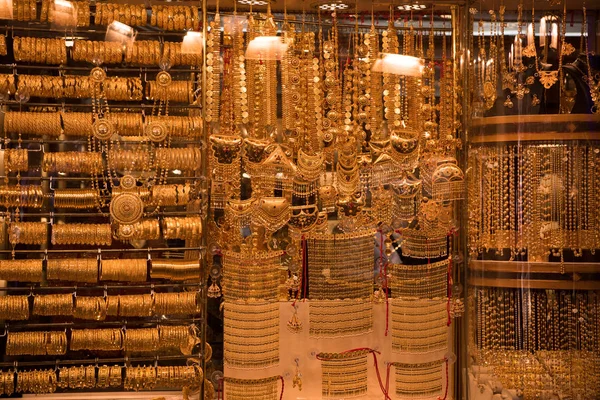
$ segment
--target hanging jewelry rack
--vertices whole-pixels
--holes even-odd
[[[75,365],[82,364],[86,365],[93,364],[114,363],[118,364],[123,362],[127,365],[130,363],[157,362],[164,361],[171,361],[188,360],[196,358],[201,358],[202,354],[195,354],[191,355],[179,355],[161,356],[137,357],[105,358],[91,358],[75,360],[67,360],[45,361],[34,362],[28,361],[0,362],[0,367],[15,367],[13,368],[32,366],[48,366],[71,365]]]

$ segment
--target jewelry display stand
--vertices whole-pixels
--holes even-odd
[[[484,57],[473,65],[473,113],[482,117],[472,119],[468,152],[468,246],[466,347],[468,362],[467,390],[469,399],[529,399],[598,398],[600,394],[599,300],[600,244],[599,186],[600,182],[600,117],[597,111],[598,78],[593,56],[589,51],[593,11],[587,10],[569,10],[566,2],[556,7],[547,4],[520,2],[518,9],[480,10],[471,15],[480,27],[473,37],[475,57]],[[517,38],[508,35],[502,24],[509,15],[517,21]],[[575,29],[567,15],[578,15],[578,39],[567,34]],[[513,42],[510,52],[505,46]]]

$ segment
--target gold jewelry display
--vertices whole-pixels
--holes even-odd
[[[66,294],[34,295],[32,315],[49,316],[72,316],[74,307],[73,295],[72,293]]]
[[[55,173],[62,172],[66,173],[87,174],[93,175],[100,174],[103,170],[103,162],[101,153],[93,152],[63,152],[59,153],[44,153],[43,157],[42,166],[43,171]]]
[[[0,279],[8,281],[23,282],[42,282],[43,278],[43,259],[22,259],[16,260],[12,260],[0,260]]]
[[[19,296],[21,295],[13,296],[5,295],[0,297],[0,317],[4,320],[25,320],[29,319],[29,305],[28,296]]]
[[[4,168],[5,174],[20,171],[26,171],[29,169],[28,156],[28,149],[5,149],[4,152]]]
[[[73,313],[74,318],[79,319],[101,321],[105,320],[107,313],[107,302],[106,298],[98,296],[80,296],[75,298],[75,307]]]
[[[405,299],[395,298],[390,301],[392,348],[393,352],[414,353],[426,353],[443,350],[448,347],[448,340],[449,328],[447,324],[447,299]]]
[[[448,287],[448,270],[450,261],[447,259],[442,261],[419,265],[393,264],[388,264],[388,271],[391,276],[390,281],[390,287],[395,298],[416,298],[423,299],[446,298]]]
[[[40,136],[46,136],[58,137],[63,133],[61,125],[60,113],[55,112],[51,113],[43,112],[32,112],[10,111],[4,115],[4,129],[7,134],[18,134]]]
[[[101,267],[100,272],[100,280],[103,281],[139,282],[147,282],[147,258],[142,258],[140,259],[102,259],[100,263]]]
[[[154,293],[154,310],[157,315],[195,315],[201,313],[200,304],[198,301],[198,293],[194,291],[194,292],[161,293]]]
[[[233,368],[262,368],[274,365],[279,362],[279,302],[267,302],[260,300],[249,300],[245,301],[223,301],[224,313],[224,361]],[[248,329],[253,332],[252,339],[247,336]]]
[[[444,360],[439,360],[425,363],[394,363],[395,370],[396,390],[396,394],[400,399],[427,398],[442,397],[442,367],[444,364]]]
[[[150,294],[140,294],[138,295],[125,295],[109,296],[107,299],[107,315],[111,316],[132,317],[148,317],[154,315],[154,297]]]
[[[9,224],[8,230],[9,236],[9,241],[12,245],[21,244],[39,245],[47,243],[48,231],[48,224],[45,222],[13,222]]]
[[[80,40],[74,40],[71,55],[74,61],[82,61],[92,63],[100,56],[102,64],[121,64],[123,57],[123,46],[119,43],[115,42]],[[89,79],[86,77],[81,77],[81,79]]]
[[[189,103],[193,102],[193,81],[189,81],[172,81],[166,88],[155,81],[148,81],[146,88],[146,98],[150,100],[157,100],[162,96],[168,101],[184,103]]]
[[[48,280],[54,280],[71,282],[98,283],[98,262],[96,258],[85,259],[83,258],[78,258],[76,259],[48,259],[46,263],[46,276]]]
[[[198,28],[199,19],[198,8],[193,6],[181,6],[159,5],[151,7],[151,14],[150,25],[155,26],[163,30],[197,30]]]
[[[17,384],[15,388],[15,393],[31,393],[40,394],[55,393],[57,386],[57,380],[56,371],[53,369],[47,369],[37,370],[30,371],[16,371],[16,380]]]
[[[99,351],[117,351],[123,349],[123,330],[119,329],[72,329],[69,345],[69,350],[72,351],[88,350]]]
[[[281,280],[281,261],[282,251],[260,251],[253,247],[243,244],[241,247],[241,252],[225,251],[223,254],[223,272],[222,289],[224,299],[228,301],[245,300],[249,299],[273,301],[277,300],[279,296],[279,292],[278,288]]]
[[[341,300],[311,300],[309,304],[309,321],[310,325],[309,330],[310,336],[316,338],[332,338],[359,335],[369,332],[373,329],[373,305],[370,299],[345,299]]]
[[[59,208],[75,209],[79,210],[92,209],[96,208],[98,204],[98,192],[92,189],[55,189],[52,198],[54,203],[54,207]]]
[[[0,74],[0,92],[4,95],[10,95],[16,93],[15,80],[15,76],[12,74]],[[0,55],[2,55],[2,43],[0,38]],[[4,52],[6,45],[4,42]],[[5,53],[3,55],[7,55]],[[4,37],[3,35],[0,36]]]
[[[65,355],[67,348],[67,338],[65,332],[51,331],[37,331],[33,332],[7,332],[6,355]]]
[[[133,65],[158,65],[161,61],[162,54],[161,51],[161,45],[159,41],[143,40],[142,40],[127,44],[125,52],[125,63]],[[145,17],[146,13],[144,8],[143,13]]]
[[[200,217],[167,217],[163,219],[162,227],[163,237],[166,239],[173,239],[190,240],[199,239],[201,236],[203,231],[202,226],[202,221]]]
[[[367,375],[368,371],[367,358],[369,351],[365,350],[356,350],[343,353],[319,353],[316,358],[321,360],[322,375],[322,396],[325,398],[343,398],[361,396],[367,395]]]
[[[112,235],[111,226],[108,224],[85,224],[75,223],[73,224],[56,224],[52,226],[51,243],[54,245],[71,245],[75,244],[82,245],[110,246],[112,242]]]
[[[150,277],[153,279],[165,279],[175,281],[181,281],[198,279],[201,272],[201,266],[198,260],[181,260],[159,259],[153,259],[151,261]]]
[[[16,61],[21,61],[39,64],[63,64],[67,62],[66,47],[66,43],[64,39],[39,38],[29,37],[13,37],[13,53]]]
[[[114,20],[130,26],[142,26],[147,24],[147,13],[144,5],[133,4],[101,3],[96,9],[94,24],[97,25],[110,25]]]
[[[42,186],[22,185],[16,186],[4,186],[0,187],[0,205],[4,207],[20,207],[41,208],[44,203],[45,197],[41,187]]]
[[[58,378],[57,387],[63,389],[67,388],[74,389],[88,389],[96,387],[96,366],[85,366],[76,367],[70,367],[60,368],[58,371]]]
[[[159,221],[154,219],[152,220],[148,219],[130,225],[126,224],[120,224],[116,229],[114,233],[114,238],[121,241],[136,240],[157,240],[161,238]]]
[[[196,147],[192,148],[157,148],[155,154],[157,167],[162,169],[169,170],[177,169],[183,171],[196,171],[200,168],[201,154],[201,150]]]
[[[236,400],[270,400],[278,398],[279,391],[278,388],[278,384],[281,378],[278,375],[266,378],[258,379],[241,379],[226,377],[224,379],[224,392],[227,399]]]

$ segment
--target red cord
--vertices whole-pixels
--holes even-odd
[[[451,310],[452,288],[452,258],[453,257],[449,256],[448,268],[447,277],[448,282],[447,287],[447,315],[448,319],[447,322],[447,326],[451,325]]]
[[[308,270],[308,264],[306,255],[307,245],[305,236],[303,235],[301,239],[302,257],[302,261],[303,277],[302,275],[303,283],[303,301],[305,301],[307,297],[307,288],[308,278],[307,274]]]
[[[446,379],[446,385],[445,390],[444,397],[442,398],[438,396],[438,400],[446,400],[447,398],[449,382],[449,363],[447,357],[445,360]]]
[[[221,378],[218,380],[217,395],[217,400],[220,400],[222,395],[223,395],[223,388],[224,390],[223,383],[223,378]]]
[[[279,376],[279,378],[281,381],[282,385],[280,399],[281,400],[283,399],[284,391],[284,387],[285,385],[283,376]]]

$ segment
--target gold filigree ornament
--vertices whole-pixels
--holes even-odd
[[[124,175],[120,180],[120,187],[122,191],[128,191],[135,190],[136,188],[136,179],[131,175]]]
[[[121,193],[113,198],[110,205],[110,215],[113,220],[120,224],[132,224],[137,222],[142,218],[144,210],[144,203],[138,195],[133,193]]]
[[[157,74],[156,79],[156,83],[160,86],[164,88],[168,87],[171,83],[172,82],[172,78],[170,74],[166,71],[162,71]]]
[[[573,45],[563,40],[562,45],[561,51],[563,56],[567,56],[570,55],[575,52],[575,49]]]
[[[157,121],[153,121],[146,124],[144,131],[145,135],[149,138],[149,140],[156,143],[158,142],[162,142],[166,139],[168,135],[168,131],[167,126],[163,122]]]
[[[90,77],[93,82],[98,84],[104,82],[107,76],[105,70],[99,67],[94,67],[90,72]]]
[[[545,89],[550,89],[558,80],[558,71],[557,70],[553,71],[538,71],[540,83],[544,86]]]
[[[113,123],[109,120],[105,118],[98,118],[93,124],[93,135],[96,139],[101,140],[107,140],[111,138],[114,132],[114,127]]]
[[[534,44],[532,43],[528,45],[522,50],[522,55],[526,57],[534,57],[536,54],[536,48]]]

